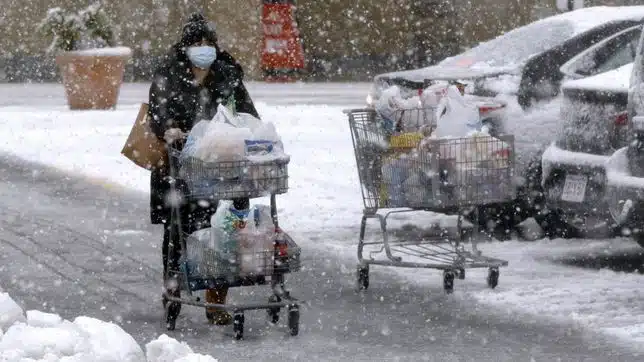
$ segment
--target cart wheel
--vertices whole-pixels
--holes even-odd
[[[280,308],[268,308],[267,311],[268,319],[270,323],[275,324],[279,322],[279,318]],[[274,295],[270,297],[269,298],[268,303],[279,303],[281,300],[278,296]]]
[[[464,280],[466,275],[465,272],[465,270],[466,269],[462,268],[458,270],[458,279],[460,280]]]
[[[288,322],[289,332],[291,336],[297,336],[299,333],[299,320],[300,316],[299,311],[299,306],[297,305],[292,305],[288,307]]]
[[[233,326],[234,336],[236,340],[239,340],[243,339],[244,323],[244,315],[243,311],[235,311],[233,317]]]
[[[445,270],[444,273],[444,278],[443,283],[444,289],[447,294],[451,294],[453,292],[454,288],[455,273],[451,270]]]
[[[493,268],[489,268],[488,272],[487,283],[489,287],[493,289],[498,285],[499,279],[499,274],[500,276],[499,269],[496,267],[491,267]]]
[[[367,290],[369,286],[369,265],[359,265],[357,269],[357,289],[360,290]]]

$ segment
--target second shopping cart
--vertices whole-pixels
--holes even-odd
[[[514,168],[514,137],[510,135],[492,137],[484,134],[466,137],[448,138],[430,137],[436,125],[434,108],[429,107],[400,109],[395,112],[394,129],[386,126],[387,122],[374,109],[354,109],[346,111],[352,137],[364,205],[363,215],[361,219],[358,246],[357,284],[359,289],[367,289],[369,285],[369,266],[374,265],[411,268],[430,268],[443,270],[443,287],[448,294],[453,291],[455,277],[463,279],[467,268],[488,268],[487,284],[493,288],[498,284],[500,267],[509,265],[507,261],[484,256],[477,248],[478,230],[477,206],[508,201],[514,199],[514,188],[512,184]],[[421,210],[457,215],[456,237],[439,232],[434,236],[418,238],[393,238],[387,224],[389,217],[394,214]],[[381,230],[381,240],[365,240],[367,222],[371,219],[377,219]],[[471,210],[475,213],[473,227],[474,234],[468,244],[464,239],[464,213]],[[368,257],[364,256],[365,248],[373,249]],[[401,124],[407,125],[403,131]]]

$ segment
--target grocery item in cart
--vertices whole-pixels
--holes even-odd
[[[238,113],[233,115],[226,107],[220,105],[213,120],[203,120],[196,124],[188,136],[182,154],[182,158],[194,157],[205,162],[230,162],[247,160],[261,162],[287,157],[284,152],[283,144],[274,125],[270,122],[264,122],[248,114]]]
[[[415,148],[409,147],[392,147],[389,154],[384,155],[382,159],[381,176],[382,186],[379,191],[381,200],[385,200],[390,205],[424,205],[431,204],[434,196],[433,189],[437,184],[433,182],[433,178],[440,178],[438,185],[463,185],[468,183],[475,185],[487,182],[494,178],[495,173],[502,175],[510,164],[511,146],[483,131],[469,133],[469,136],[454,138],[438,138],[434,135],[423,138]],[[432,159],[436,160],[436,165],[432,165]],[[410,141],[407,146],[411,146],[415,143]]]
[[[440,160],[452,160],[460,170],[479,168],[495,168],[508,167],[510,152],[510,146],[504,142],[484,131],[470,133],[467,137],[453,138],[446,138],[442,139],[438,142],[439,146],[437,150]],[[425,151],[429,146],[425,146]]]
[[[400,112],[401,110],[412,109],[420,107],[420,100],[418,96],[411,97],[406,99],[402,97],[400,88],[394,85],[384,90],[375,105],[376,112],[380,115],[382,124],[381,125],[386,133],[390,134],[394,132],[404,131],[405,125],[412,122],[405,122],[406,118],[404,112]]]
[[[442,138],[448,137],[451,138],[464,137],[476,131],[480,131],[483,127],[478,107],[467,101],[457,86],[448,86],[445,96],[441,98],[436,108],[437,126],[435,132],[436,136]]]
[[[270,211],[270,207],[265,205],[253,205],[250,209],[244,210],[235,209],[231,200],[220,200],[216,211],[211,220],[210,247],[215,250],[220,257],[227,260],[233,264],[239,264],[240,274],[257,274],[266,270],[266,258],[258,257],[265,253],[272,255],[276,235]]]

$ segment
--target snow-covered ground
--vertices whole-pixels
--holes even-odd
[[[641,302],[644,293],[640,289],[642,275],[570,267],[554,261],[578,256],[632,254],[640,251],[629,238],[603,241],[571,240],[541,240],[531,243],[518,241],[485,243],[478,246],[486,254],[508,260],[509,266],[501,269],[500,285],[494,290],[487,289],[484,279],[486,270],[469,270],[467,280],[457,282],[453,297],[472,303],[472,308],[489,310],[494,313],[518,318],[561,322],[618,337],[630,344],[636,345],[644,340],[644,307]],[[315,105],[280,105],[258,100],[257,107],[263,119],[274,122],[283,139],[286,152],[291,154],[289,192],[278,198],[281,225],[304,247],[354,261],[358,227],[362,213],[362,203],[348,123],[341,106]],[[64,104],[41,106],[6,106],[0,108],[0,133],[4,135],[0,150],[15,154],[26,159],[50,164],[65,170],[86,175],[106,187],[124,187],[149,192],[149,174],[121,156],[120,151],[140,106],[134,102],[121,102],[115,111],[70,112]],[[409,283],[437,286],[442,281],[440,272],[388,269],[408,278]],[[377,288],[377,276],[373,277],[372,288]],[[530,123],[531,130],[539,131],[538,125]],[[527,119],[538,120],[538,115],[533,114]],[[12,334],[5,330],[3,340]],[[377,230],[377,225],[371,224],[371,230]],[[374,274],[383,269],[373,268]]]

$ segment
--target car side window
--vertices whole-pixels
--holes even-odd
[[[626,41],[621,42],[617,44],[613,51],[595,67],[592,73],[594,74],[598,74],[621,67],[634,61],[636,53],[636,49],[638,45],[640,32],[632,32]]]

